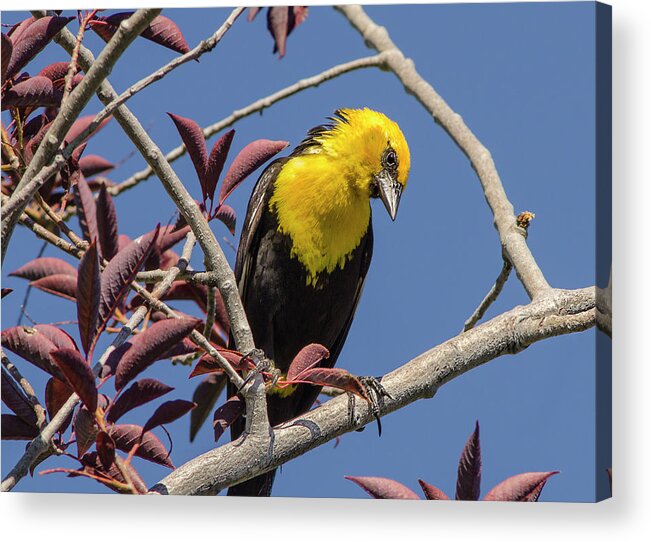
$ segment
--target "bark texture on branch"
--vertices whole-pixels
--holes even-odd
[[[395,411],[419,399],[432,397],[438,388],[458,376],[478,366],[506,354],[515,354],[533,343],[554,336],[586,330],[595,325],[595,287],[576,290],[556,290],[553,295],[543,297],[525,306],[519,306],[424,353],[384,377],[382,383],[393,399],[386,399],[382,415]],[[373,416],[368,405],[356,399],[353,417],[348,416],[348,396],[340,396],[296,419],[274,428],[271,443],[250,438],[240,439],[195,458],[177,469],[150,489],[153,493],[166,494],[215,494],[225,488],[268,471],[333,439],[373,421]]]

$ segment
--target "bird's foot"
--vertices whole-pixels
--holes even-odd
[[[248,359],[253,363],[254,367],[247,375],[238,390],[238,392],[259,374],[264,373],[270,373],[272,380],[272,385],[275,386],[280,376],[280,370],[276,368],[273,360],[267,357],[263,350],[259,349],[255,349],[244,355],[243,359]]]
[[[376,420],[378,428],[378,436],[381,436],[382,428],[380,414],[381,416],[381,410],[384,405],[384,398],[393,399],[391,395],[386,391],[379,378],[371,376],[361,376],[359,379],[365,391],[369,401],[372,413]]]

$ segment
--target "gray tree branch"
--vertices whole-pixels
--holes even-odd
[[[506,354],[515,354],[533,343],[551,337],[585,330],[595,325],[595,287],[576,290],[555,290],[552,295],[542,296],[525,306],[519,306],[424,353],[384,377],[381,382],[391,397],[386,399],[382,411],[383,416],[419,399],[432,397],[441,386],[468,371]],[[352,417],[348,413],[348,396],[340,396],[296,419],[274,428],[271,443],[245,437],[208,452],[181,466],[150,489],[152,493],[194,495],[212,494],[275,468],[343,434],[359,428],[374,420],[367,402],[356,400]]]

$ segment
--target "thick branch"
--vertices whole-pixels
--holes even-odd
[[[6,210],[2,222],[2,261],[4,261],[5,254],[15,226],[23,209],[40,186],[33,182],[35,176],[52,161],[66,134],[96,90],[102,83],[128,45],[139,35],[160,12],[160,9],[144,9],[138,11],[126,20],[121,22],[117,31],[105,47],[92,68],[86,71],[86,75],[61,107],[56,117],[34,155],[16,189],[16,198],[21,197],[21,204],[8,213]],[[77,44],[76,38],[64,28],[59,35],[66,32],[71,36],[72,46],[69,52],[73,55]],[[25,190],[31,195],[28,199],[25,195]]]
[[[385,28],[378,25],[368,16],[360,6],[337,6],[336,9],[340,11],[363,37],[367,45],[381,52],[387,53],[386,65],[401,81],[408,93],[412,94],[448,133],[469,159],[479,178],[487,201],[494,215],[494,224],[499,234],[503,250],[513,265],[519,278],[531,299],[550,292],[551,288],[542,273],[528,247],[522,229],[517,226],[513,207],[506,194],[490,153],[463,121],[462,117],[453,111],[445,101],[425,79],[418,73],[412,60],[405,57],[393,42]]]
[[[542,297],[525,306],[519,306],[422,354],[383,378],[382,383],[391,397],[386,399],[382,415],[395,411],[419,399],[432,397],[439,387],[466,372],[487,362],[506,354],[513,354],[538,341],[554,336],[583,331],[595,325],[595,287],[576,290],[554,290],[551,295]],[[165,494],[214,494],[225,488],[275,468],[341,435],[373,421],[373,416],[366,402],[356,400],[353,416],[348,415],[348,397],[342,396],[333,399],[297,419],[274,428],[271,444],[248,438],[241,438],[202,455],[181,466],[153,487],[150,491]]]

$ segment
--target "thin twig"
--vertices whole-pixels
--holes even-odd
[[[462,332],[465,332],[473,328],[476,323],[482,318],[486,311],[497,298],[501,292],[509,276],[512,269],[512,265],[506,258],[503,263],[503,266],[495,282],[480,304],[466,321]]]
[[[358,59],[335,66],[313,76],[298,81],[268,96],[259,99],[243,108],[233,111],[231,115],[204,128],[203,133],[206,139],[231,126],[241,119],[260,112],[278,102],[306,89],[310,88],[349,72],[360,69],[372,67],[383,67],[387,55],[379,54]],[[112,195],[116,195],[135,186],[139,183],[147,179],[155,173],[151,167],[146,167],[117,185],[110,187],[109,191]],[[187,152],[183,144],[166,153],[165,158],[170,163],[181,157]]]
[[[83,39],[86,27],[88,23],[94,16],[97,10],[91,10],[84,18],[80,20],[80,26],[76,38],[76,44],[72,54],[64,82],[64,89],[61,102],[62,104],[66,101],[72,90],[72,85],[73,79],[77,72],[77,60],[79,48]]]

